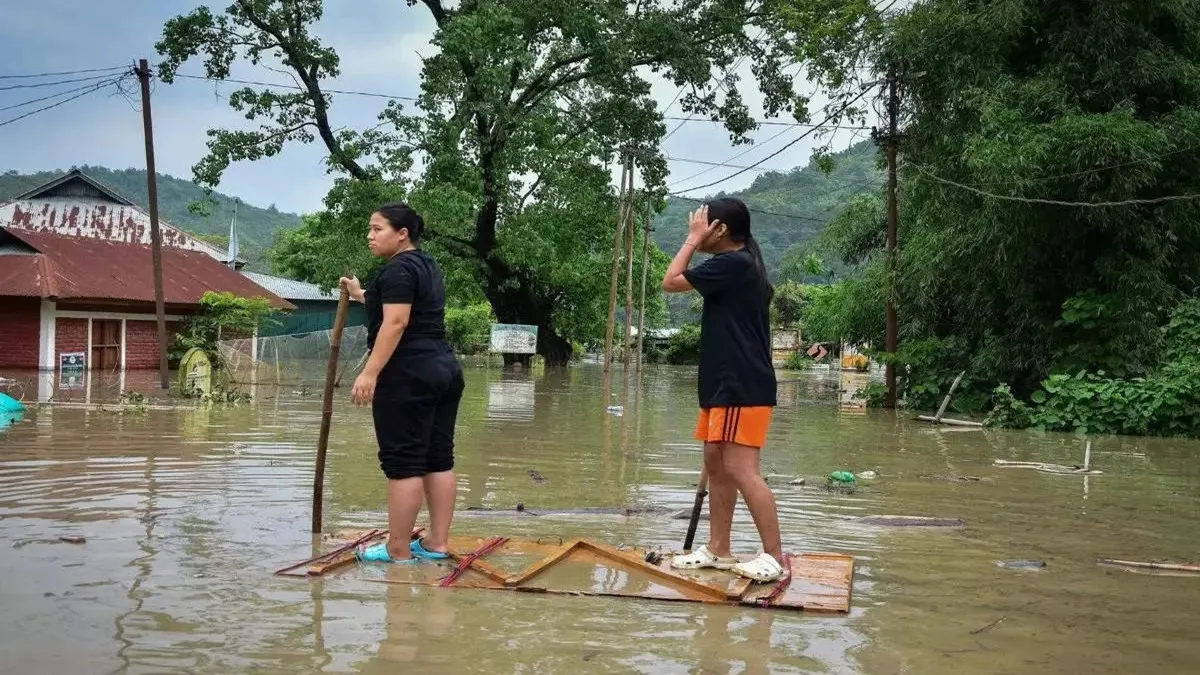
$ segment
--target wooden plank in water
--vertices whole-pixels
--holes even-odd
[[[674,587],[681,587],[694,592],[721,600],[735,600],[741,597],[741,593],[730,597],[730,586],[719,587],[704,583],[693,578],[681,575],[662,566],[647,563],[642,556],[636,554],[618,550],[604,545],[583,541],[581,546],[602,556],[642,571],[663,581]]]
[[[1130,561],[1110,559],[1098,559],[1097,563],[1103,566],[1107,566],[1124,568],[1132,570],[1152,570],[1183,573],[1188,574],[1200,574],[1200,565],[1163,562]]]
[[[504,580],[506,586],[518,586],[527,582],[562,560],[583,543],[582,539],[574,539],[565,543],[548,556],[534,563],[521,572]]]
[[[322,576],[334,570],[338,569],[356,561],[356,550],[351,548],[331,558],[325,559],[320,559],[308,568],[307,572],[308,576]],[[340,532],[332,539],[344,541],[354,541],[370,534],[372,530],[356,530]],[[410,537],[417,538],[424,529],[419,527],[413,530]],[[386,530],[380,530],[381,536],[386,538]],[[374,537],[370,541],[375,541]]]
[[[826,553],[806,553],[791,556],[792,580],[783,595],[771,604],[771,608],[831,613],[848,613],[850,608],[854,561],[852,556]],[[771,593],[776,584],[756,584],[742,599],[741,604],[753,605]]]
[[[489,556],[538,555],[543,556],[515,574],[491,562],[476,559],[454,587],[581,596],[616,597],[756,606],[777,588],[779,584],[757,584],[726,571],[706,569],[681,572],[670,567],[669,553],[657,564],[644,562],[645,550],[640,548],[622,549],[580,539],[570,540],[555,546],[537,540],[510,540]],[[854,558],[848,555],[824,553],[806,553],[791,556],[791,580],[784,593],[769,605],[770,609],[844,614],[849,612],[852,593]],[[592,584],[578,589],[549,587],[561,585],[570,586],[581,565],[613,566],[629,575],[617,584]],[[386,579],[371,579],[375,582],[414,585],[437,585],[441,572],[430,575],[428,566],[397,566],[388,570]],[[490,540],[485,538],[451,537],[451,557],[460,560]],[[532,580],[560,564],[564,565],[544,583],[530,584]],[[352,540],[363,533],[346,533],[346,539]],[[591,574],[582,577],[591,580]]]

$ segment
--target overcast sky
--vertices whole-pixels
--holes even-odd
[[[0,66],[0,170],[32,171],[62,169],[85,164],[119,169],[145,166],[141,117],[135,102],[105,89],[21,120],[12,119],[62,99],[19,105],[54,93],[91,85],[90,81],[37,87],[25,86],[85,77],[80,75],[28,79],[10,76],[121,66],[141,57],[157,62],[153,47],[166,20],[199,5],[185,0],[48,0],[38,3],[6,3],[0,35],[6,57]],[[318,27],[319,36],[341,56],[342,76],[325,87],[399,95],[415,95],[419,85],[419,52],[430,53],[434,27],[427,10],[396,0],[356,0],[326,3],[326,15]],[[245,127],[250,123],[227,106],[228,94],[241,86],[180,78],[172,85],[157,84],[153,94],[157,171],[190,180],[192,165],[205,154],[206,130],[212,127]],[[319,143],[308,146],[291,145],[275,158],[232,165],[218,189],[257,206],[276,205],[282,211],[304,212],[318,210],[331,182],[322,165],[324,149]],[[747,165],[764,158],[806,131],[802,128],[767,126],[755,132],[756,147],[740,157],[750,146],[731,147],[727,132],[712,122],[686,122],[665,141],[665,153],[672,158]],[[365,128],[374,125],[386,99],[336,94],[330,118],[335,127]],[[669,184],[682,191],[732,174],[737,170],[672,160]],[[784,170],[806,162],[818,140],[810,136],[761,166]],[[288,81],[279,73],[242,64],[233,77],[272,82]],[[746,187],[759,172],[751,171],[694,195]],[[662,108],[667,109],[679,90],[666,81],[655,81],[655,92]],[[832,140],[836,149],[867,137],[866,131],[838,131]],[[754,108],[760,99],[752,83],[744,80],[741,89]],[[203,75],[198,59],[180,69],[183,74]],[[680,117],[685,116],[676,103],[665,114]],[[682,123],[668,119],[668,130]]]

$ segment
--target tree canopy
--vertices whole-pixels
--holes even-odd
[[[722,121],[738,143],[756,127],[730,73],[735,62],[750,57],[767,115],[790,113],[800,121],[808,119],[807,100],[795,92],[784,69],[794,56],[778,0],[748,4],[739,0],[598,0],[581,4],[547,0],[463,0],[452,7],[439,0],[407,0],[429,12],[438,26],[432,41],[438,52],[423,61],[421,91],[413,110],[391,101],[375,128],[359,131],[338,129],[332,119],[334,101],[322,85],[339,74],[339,55],[312,30],[323,13],[321,0],[239,0],[218,14],[205,6],[168,21],[157,48],[165,57],[158,74],[167,83],[189,59],[202,58],[207,77],[226,78],[236,63],[273,63],[289,70],[299,86],[292,90],[243,88],[232,95],[229,104],[263,125],[259,131],[210,130],[209,154],[195,166],[197,182],[213,186],[230,163],[276,155],[288,144],[320,141],[328,148],[330,169],[349,180],[379,185],[365,190],[341,186],[330,197],[328,212],[304,236],[317,239],[366,227],[357,219],[379,193],[404,194],[423,213],[440,258],[454,257],[503,322],[535,324],[540,328],[539,350],[551,364],[564,364],[572,353],[568,338],[593,330],[607,298],[602,269],[611,262],[610,238],[619,212],[611,178],[612,161],[623,148],[636,154],[640,182],[658,207],[666,168],[658,146],[665,129],[650,90],[649,71],[663,74],[683,90],[683,110]],[[419,158],[421,169],[415,179],[409,172]]]
[[[825,35],[829,22],[796,25],[802,56],[818,58],[826,85],[849,93],[853,73],[877,73],[895,67],[902,84],[900,247],[896,279],[902,334],[900,359],[912,368],[908,384],[927,393],[914,399],[928,405],[960,369],[968,370],[965,390],[978,406],[987,401],[983,388],[1006,381],[1019,396],[1031,393],[1049,373],[1099,369],[1122,378],[1141,375],[1154,368],[1162,351],[1162,326],[1183,299],[1196,296],[1200,236],[1200,72],[1200,6],[1177,0],[1100,0],[1083,4],[1065,0],[921,1],[895,16],[882,17],[856,1],[800,0],[796,17],[837,16],[843,29]],[[859,268],[858,278],[879,281],[856,287],[856,302],[881,307],[887,284],[883,269],[879,203],[859,202],[825,233],[827,250]],[[838,329],[851,337],[879,340],[882,323],[858,321]]]

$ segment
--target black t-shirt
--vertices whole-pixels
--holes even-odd
[[[698,386],[699,403],[702,408],[730,406],[774,406],[777,402],[777,386],[770,347],[769,298],[761,287],[752,255],[744,249],[717,254],[685,272],[684,276],[703,298]]]
[[[411,250],[397,254],[376,272],[364,290],[364,300],[367,316],[367,347],[372,350],[382,324],[384,304],[411,304],[409,321],[391,360],[447,350],[444,322],[446,296],[443,275],[435,260],[421,250]]]

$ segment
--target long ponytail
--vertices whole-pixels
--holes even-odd
[[[725,224],[731,241],[743,244],[753,259],[761,292],[765,295],[768,302],[773,298],[774,290],[769,279],[761,249],[751,232],[749,208],[741,200],[730,197],[724,197],[707,202],[709,221],[718,220]]]
[[[758,275],[760,288],[769,302],[773,299],[774,291],[773,287],[770,283],[763,256],[760,247],[752,234],[747,233],[744,244],[747,250],[753,257],[756,271]]]

